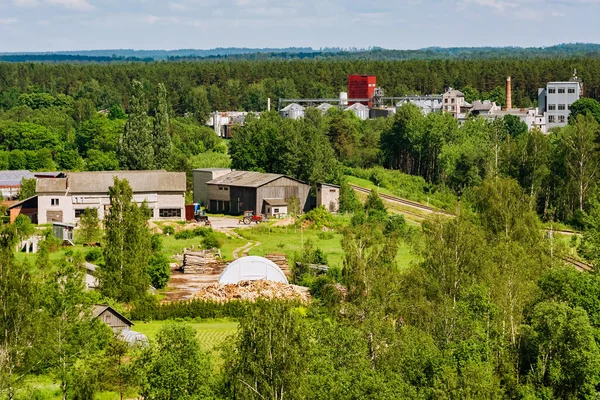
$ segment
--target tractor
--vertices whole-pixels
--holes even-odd
[[[244,212],[243,216],[240,222],[242,222],[246,225],[248,225],[254,222],[257,224],[263,222],[263,217],[260,215],[256,215],[253,211],[249,210]]]
[[[204,223],[205,226],[211,226],[211,223],[207,215],[205,210],[199,210],[195,213],[194,217],[195,221],[199,223]]]

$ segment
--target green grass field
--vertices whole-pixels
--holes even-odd
[[[143,321],[134,322],[135,324],[132,329],[136,331],[145,334],[148,338],[152,342],[162,327],[169,324],[185,324],[191,326],[197,333],[197,337],[203,349],[208,350],[213,350],[221,344],[228,337],[236,333],[238,322],[230,319],[221,319],[217,320],[206,320],[200,321],[192,320],[188,322],[162,321],[143,322]]]
[[[161,235],[163,246],[162,252],[169,257],[178,254],[182,254],[184,248],[202,248],[202,238],[198,237],[190,239],[183,239],[179,240],[172,236]],[[222,243],[221,254],[224,260],[229,261],[233,260],[233,251],[236,249],[245,245],[248,241],[230,236],[228,237],[224,237]]]
[[[274,227],[266,225],[262,225],[248,229],[243,229],[237,230],[238,234],[249,240],[262,243],[258,246],[254,247],[250,250],[249,255],[255,255],[262,256],[273,253],[285,253],[289,260],[296,253],[301,253],[304,243],[310,240],[315,248],[320,248],[326,255],[329,266],[342,268],[344,255],[341,244],[342,238],[342,234],[331,231],[324,234],[317,230],[309,229],[301,230],[293,226],[283,227]],[[406,267],[416,258],[407,244],[401,242],[396,259],[400,268]]]

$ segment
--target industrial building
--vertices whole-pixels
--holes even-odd
[[[310,188],[308,184],[293,178],[280,174],[267,174],[258,172],[236,171],[221,169],[198,169],[193,171],[194,181],[194,201],[199,203],[212,213],[222,213],[239,215],[246,211],[250,210],[259,215],[279,216],[292,212],[291,205],[292,199],[297,199],[299,211],[304,213],[311,208],[310,193]]]
[[[259,215],[266,215],[275,217],[298,212],[307,212],[313,207],[322,205],[330,211],[334,213],[339,211],[339,186],[320,182],[316,186],[316,198],[311,196],[309,184],[282,174],[267,174],[258,172],[234,171],[229,169],[207,168],[193,170],[194,194],[194,202],[204,206],[209,212],[238,215],[250,210]],[[293,206],[299,208],[294,210]]]
[[[139,204],[145,202],[152,213],[151,219],[158,220],[183,220],[185,216],[185,203],[186,181],[185,173],[181,172],[151,171],[105,171],[101,172],[87,172],[69,173],[63,178],[57,178],[37,179],[37,217],[39,225],[54,222],[71,224],[76,223],[87,208],[97,208],[99,219],[103,219],[110,208],[109,188],[114,185],[114,177],[127,180],[133,191],[133,201]]]
[[[213,129],[217,135],[223,138],[231,138],[233,129],[236,126],[244,126],[246,117],[250,114],[258,115],[258,113],[254,113],[234,111],[229,112],[213,112],[206,124],[207,125],[213,128]]]
[[[538,114],[544,115],[546,122],[547,131],[555,127],[563,127],[567,125],[570,112],[570,108],[573,103],[581,98],[583,91],[583,86],[575,71],[574,75],[569,81],[557,82],[548,82],[546,88],[538,88]]]
[[[348,95],[350,99],[369,99],[368,101],[364,101],[360,102],[362,104],[371,108],[373,105],[371,99],[373,98],[377,85],[376,80],[376,76],[364,75],[350,75],[348,78]],[[354,104],[352,101],[350,105]]]

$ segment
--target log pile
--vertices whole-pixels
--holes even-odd
[[[181,271],[186,274],[218,275],[220,275],[225,267],[225,265],[218,256],[211,250],[198,250],[196,251],[186,251],[183,255],[183,262],[181,267]]]
[[[311,297],[308,288],[271,281],[259,280],[254,281],[243,281],[237,284],[227,284],[229,285],[217,284],[203,286],[195,296],[200,299],[221,302],[227,302],[233,300],[255,301],[258,299],[268,299],[297,300],[306,303],[310,302]]]
[[[269,254],[265,255],[265,258],[271,261],[277,265],[284,273],[288,279],[291,275],[291,271],[290,271],[286,255],[281,253],[275,253],[273,254]]]

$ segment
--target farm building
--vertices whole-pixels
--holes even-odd
[[[230,171],[226,173],[222,170],[201,169],[194,171],[194,198],[202,201],[203,205],[212,213],[224,213],[238,215],[250,209],[257,214],[282,214],[295,211],[305,212],[310,209],[310,188],[308,184],[293,178],[279,174],[266,174],[257,172],[237,171]],[[219,175],[202,184],[202,180],[216,175]]]
[[[317,207],[324,206],[329,212],[336,213],[339,211],[339,201],[340,187],[336,185],[329,184],[323,183],[317,183],[317,190],[316,203]]]
[[[38,196],[34,196],[27,199],[13,203],[8,206],[9,222],[13,223],[19,215],[25,215],[30,218],[33,223],[37,223],[38,205]]]
[[[127,180],[133,191],[133,201],[140,204],[145,202],[152,212],[152,219],[156,220],[167,219],[174,219],[183,220],[185,216],[185,205],[186,177],[184,172],[149,171],[106,171],[104,172],[88,172],[68,173],[66,177],[38,179],[37,183],[38,201],[38,224],[44,224],[53,222],[66,223],[76,223],[87,208],[96,208],[100,219],[104,219],[105,213],[110,207],[109,189],[114,183],[114,177]]]
[[[207,208],[209,204],[208,189],[209,187],[207,183],[208,182],[214,179],[232,172],[232,170],[227,168],[205,168],[193,170],[193,201]]]
[[[280,111],[281,118],[298,119],[303,118],[305,114],[305,107],[302,106],[296,103],[291,103]]]
[[[108,305],[95,305],[92,311],[92,315],[108,325],[112,329],[114,333],[120,333],[124,331],[128,331],[134,324],[128,319]]]
[[[220,284],[238,284],[243,281],[266,280],[288,284],[287,278],[282,270],[273,262],[265,258],[257,256],[248,256],[236,260],[227,266],[220,276],[219,281]]]

